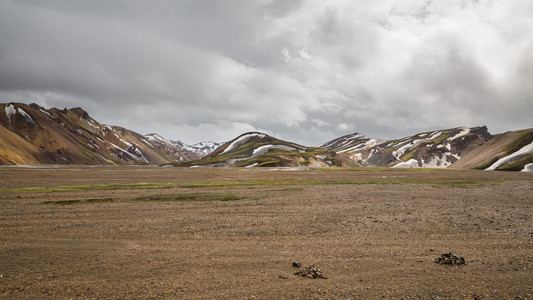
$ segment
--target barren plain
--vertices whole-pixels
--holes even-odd
[[[533,299],[533,173],[450,170],[346,169],[269,169],[235,168],[81,167],[40,166],[36,167],[0,167],[0,298],[71,298],[282,299],[363,299],[386,298],[458,299]],[[466,265],[448,266],[434,263],[435,259],[448,252],[465,258]],[[293,274],[312,264],[317,265],[328,278],[306,278]],[[295,260],[303,263],[301,268],[292,267]]]

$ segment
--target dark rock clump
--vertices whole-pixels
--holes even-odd
[[[295,272],[294,275],[298,275],[303,277],[316,279],[317,278],[327,279],[329,277],[323,273],[318,266],[317,266],[313,264],[302,270]]]
[[[455,255],[450,252],[451,253],[447,253],[443,254],[439,257],[434,260],[434,263],[452,266],[464,265],[465,261],[464,257],[459,257]]]

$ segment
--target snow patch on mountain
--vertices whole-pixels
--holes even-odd
[[[448,141],[452,141],[469,133],[470,133],[471,129],[466,127],[462,127],[458,129],[460,129],[463,130],[454,136],[449,138],[448,137]]]
[[[108,143],[110,144],[118,150],[127,155],[132,159],[135,159],[144,161],[145,163],[149,163],[149,162],[141,151],[135,147],[132,148],[131,144],[128,145],[130,145],[127,150],[125,150],[114,144],[110,142]],[[134,153],[132,153],[128,150],[133,150]]]
[[[9,121],[11,124],[11,116],[12,116],[16,113],[16,109],[15,109],[14,105],[10,104],[5,106],[5,111]]]
[[[402,155],[406,152],[418,146],[423,143],[430,141],[440,136],[443,133],[440,131],[436,131],[438,132],[434,132],[427,138],[414,140],[407,144],[401,147],[392,153],[395,158],[399,160]]]
[[[80,119],[89,129],[92,133],[96,133],[100,128],[91,120],[86,119],[82,117]]]
[[[42,109],[39,109],[39,111],[45,114],[49,117],[52,118],[52,115],[48,112]]]
[[[9,104],[5,106],[5,111],[8,118],[9,123],[11,123],[11,117],[17,113],[17,111],[25,118],[27,123],[29,123],[36,124],[32,117],[25,111],[21,108],[20,107],[16,108],[15,107],[13,104]]]
[[[273,149],[281,149],[289,151],[293,151],[298,149],[291,147],[283,145],[265,145],[258,147],[255,149],[250,157],[241,158],[235,159],[231,159],[229,163],[233,164],[236,162],[249,160],[260,156],[265,154],[269,151]]]
[[[358,133],[347,135],[339,138],[316,146],[317,147],[330,150],[333,150],[339,153],[353,152],[358,151],[364,150],[375,146],[379,144],[385,142],[381,140],[369,138],[363,135]]]
[[[248,159],[254,158],[265,154],[272,149],[281,149],[289,151],[294,151],[298,149],[291,147],[283,145],[264,145],[254,149],[252,156],[249,158]]]
[[[194,151],[200,152],[207,155],[208,154],[212,152],[218,148],[223,145],[223,143],[209,142],[201,142],[191,145],[184,145],[186,149],[188,149]]]
[[[206,155],[212,152],[222,145],[224,143],[209,142],[211,141],[197,143],[192,145],[188,145],[178,140],[178,141],[171,140],[164,138],[157,134],[154,133],[145,135],[145,138],[150,141],[164,144],[168,147],[172,147],[175,146],[185,150],[202,153],[202,154]]]
[[[523,172],[533,172],[533,163],[530,163],[525,165],[523,170],[520,171]]]
[[[419,167],[418,162],[416,159],[411,159],[407,161],[399,163],[393,166],[393,168],[417,168]]]
[[[145,135],[145,136],[148,140],[157,142],[165,144],[169,146],[174,146],[175,144],[173,141],[166,139],[157,134],[153,133],[151,134]]]
[[[232,142],[222,153],[223,154],[230,151],[234,149],[240,145],[244,143],[250,139],[254,137],[257,137],[262,138],[266,135],[262,134],[256,133],[249,133],[241,136]]]

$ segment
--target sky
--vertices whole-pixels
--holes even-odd
[[[312,146],[354,132],[381,139],[399,138],[430,130],[485,125],[494,133],[533,127],[533,0],[382,0],[378,1],[356,0],[317,1],[309,0],[136,0],[124,1],[102,0],[81,1],[61,0],[0,0],[0,102],[37,103],[47,108],[82,107],[100,123],[119,125],[143,134],[155,132],[167,138],[192,143],[203,141],[226,142],[247,131],[259,131],[308,146]]]

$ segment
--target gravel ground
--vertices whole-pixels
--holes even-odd
[[[0,168],[0,298],[107,298],[319,299],[420,298],[427,299],[533,299],[533,174],[525,173],[443,170],[307,170],[195,169],[140,167],[62,167],[49,166],[38,168]],[[86,190],[49,192],[17,189],[27,187],[50,187],[84,185]],[[435,259],[449,252],[465,259],[465,264],[452,266],[435,263]],[[129,183],[173,183],[171,188],[115,189]],[[197,194],[195,201],[172,201],[172,196],[156,202],[146,200],[151,196]],[[294,274],[314,264],[326,278],[311,278]],[[232,194],[239,200],[218,201],[212,194]],[[106,191],[96,184],[118,184]],[[293,267],[295,261],[301,262],[301,268]]]

